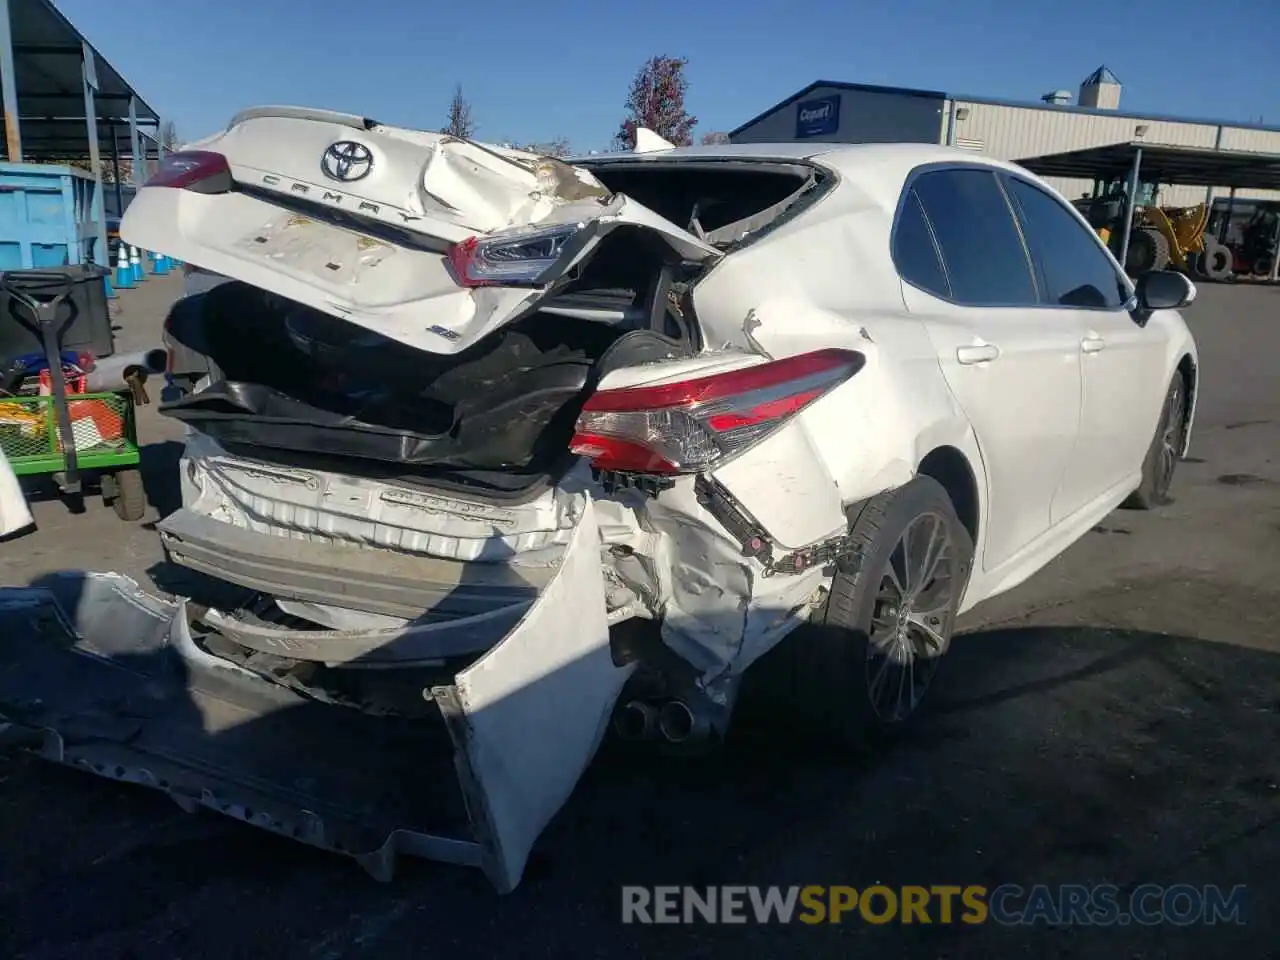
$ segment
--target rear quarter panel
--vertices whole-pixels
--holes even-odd
[[[694,301],[710,347],[728,342],[777,359],[832,346],[862,352],[867,363],[853,378],[807,408],[783,430],[714,474],[780,544],[796,548],[845,530],[847,506],[911,480],[924,456],[937,446],[952,445],[966,455],[981,485],[981,463],[969,424],[945,384],[934,348],[923,326],[905,312],[900,283],[890,257],[889,232],[898,193],[889,180],[883,199],[847,181],[809,212],[719,263],[696,287]]]

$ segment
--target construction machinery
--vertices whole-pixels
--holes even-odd
[[[1206,250],[1206,226],[1210,217],[1207,203],[1185,208],[1163,207],[1151,203],[1135,205],[1124,269],[1132,277],[1149,271],[1173,268],[1184,272],[1199,273],[1202,257]],[[1118,258],[1123,251],[1123,224],[1127,202],[1127,190],[1121,186],[1111,186],[1099,195],[1075,200],[1075,205]]]
[[[1223,197],[1214,199],[1209,219],[1208,235],[1229,251],[1234,272],[1243,276],[1270,278],[1280,243],[1280,202],[1246,198]]]

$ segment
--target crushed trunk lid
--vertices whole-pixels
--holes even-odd
[[[611,193],[588,170],[559,160],[436,134],[392,127],[348,115],[297,108],[260,108],[238,115],[224,132],[201,142],[199,152],[173,155],[154,181],[180,186],[144,186],[126,213],[120,231],[127,243],[160,252],[338,316],[422,350],[454,354],[527,312],[558,289],[612,231],[624,226],[654,234],[683,261],[703,263],[722,256],[717,248],[624,195]]]

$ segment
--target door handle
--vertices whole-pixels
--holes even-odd
[[[1082,339],[1081,344],[1082,351],[1086,353],[1097,353],[1104,349],[1106,342],[1102,337],[1095,335],[1089,335]]]
[[[960,364],[968,365],[991,361],[999,358],[1000,350],[996,345],[983,343],[958,347],[956,351],[957,360]]]

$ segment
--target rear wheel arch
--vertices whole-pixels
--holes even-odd
[[[943,444],[931,450],[921,461],[917,469],[917,474],[931,477],[943,487],[951,501],[958,517],[976,546],[978,540],[981,512],[981,504],[978,480],[968,458],[957,447]]]

